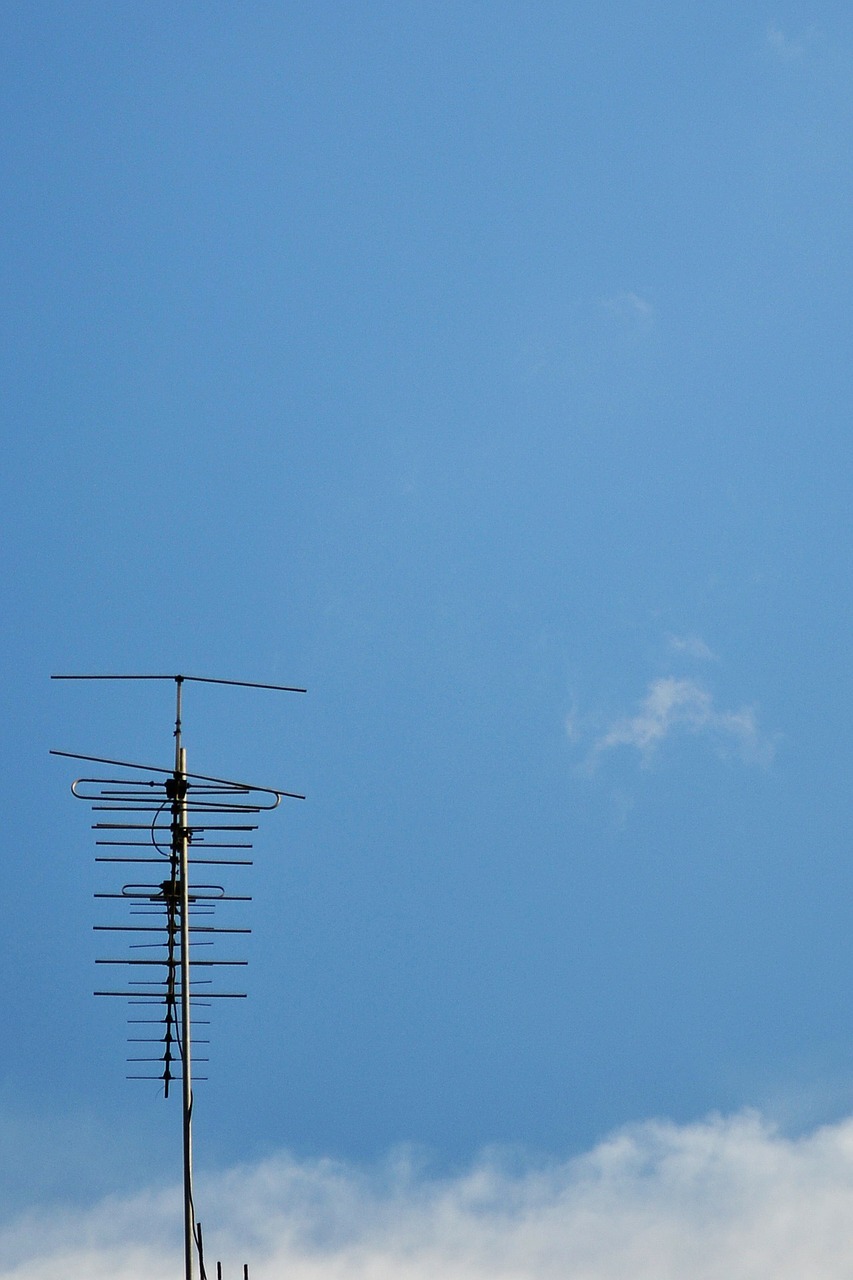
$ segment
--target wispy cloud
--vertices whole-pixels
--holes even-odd
[[[777,26],[772,25],[767,28],[766,36],[767,44],[771,51],[784,60],[792,60],[801,56],[803,52],[803,47],[801,43],[793,40],[788,36]]]
[[[668,676],[652,680],[636,714],[615,721],[595,742],[590,758],[592,765],[606,752],[622,747],[635,749],[647,764],[659,746],[667,739],[678,734],[707,736],[723,753],[733,750],[747,763],[768,764],[772,758],[775,744],[759,730],[755,709],[747,705],[736,710],[718,709],[710,691],[695,680],[676,676]]]
[[[619,293],[601,300],[601,306],[624,321],[629,321],[646,325],[651,323],[655,317],[655,309],[649,301],[636,293],[631,291],[620,291]]]
[[[667,638],[667,645],[671,652],[701,661],[718,661],[717,656],[700,636],[695,635],[679,636],[670,634]]]
[[[766,45],[774,55],[784,62],[793,62],[802,58],[818,39],[819,34],[817,29],[812,26],[807,29],[798,37],[793,37],[776,24],[770,24],[766,31]]]
[[[466,1173],[451,1179],[430,1179],[404,1158],[369,1172],[330,1161],[299,1163],[285,1156],[220,1176],[204,1187],[210,1258],[222,1257],[224,1276],[236,1279],[248,1259],[252,1280],[527,1280],[773,1280],[847,1280],[853,1248],[853,1119],[793,1140],[781,1136],[752,1113],[683,1126],[659,1121],[620,1131],[579,1159],[521,1170],[488,1154]],[[78,1216],[41,1215],[0,1237],[0,1280],[154,1280],[182,1272],[176,1215],[165,1203],[180,1201],[177,1187],[170,1193],[102,1204]]]

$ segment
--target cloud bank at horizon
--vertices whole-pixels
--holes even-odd
[[[248,1261],[253,1280],[496,1280],[778,1280],[847,1280],[853,1255],[853,1118],[793,1139],[782,1136],[753,1112],[681,1126],[656,1121],[619,1131],[584,1156],[564,1162],[518,1164],[487,1153],[466,1173],[452,1178],[432,1178],[403,1155],[369,1171],[328,1160],[302,1162],[283,1156],[199,1181],[208,1238],[207,1274],[215,1276],[215,1258],[222,1257],[224,1280],[242,1276],[242,1261]],[[176,1188],[102,1202],[84,1212],[38,1213],[0,1232],[1,1280],[168,1280],[181,1272],[180,1192]]]

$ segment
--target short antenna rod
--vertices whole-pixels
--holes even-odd
[[[175,676],[176,690],[176,716],[174,733],[176,750],[175,760],[176,760],[175,766],[176,772],[180,769],[180,755],[182,747],[182,691],[184,680],[182,675]]]

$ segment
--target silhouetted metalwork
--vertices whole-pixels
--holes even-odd
[[[183,1106],[185,1280],[194,1280],[194,1256],[198,1257],[201,1280],[206,1280],[202,1232],[194,1209],[192,1145],[193,1081],[207,1078],[193,1075],[193,1062],[208,1063],[208,1057],[195,1055],[196,1045],[209,1045],[209,1037],[195,1038],[194,1026],[209,1026],[210,1019],[196,1014],[212,1009],[212,1001],[245,999],[245,991],[220,988],[220,977],[247,964],[240,956],[197,955],[199,947],[212,948],[224,937],[231,941],[251,931],[230,919],[231,904],[251,902],[251,895],[229,892],[224,884],[194,880],[196,868],[251,868],[252,859],[228,855],[252,849],[253,818],[278,807],[283,797],[305,798],[297,793],[188,772],[182,729],[182,694],[186,681],[304,693],[305,689],[195,676],[123,675],[54,675],[61,680],[171,680],[176,684],[176,702],[174,764],[172,769],[62,751],[51,754],[83,762],[110,766],[111,775],[78,777],[70,787],[74,796],[91,805],[98,848],[140,850],[134,853],[101,853],[95,859],[99,863],[157,869],[140,873],[145,877],[95,894],[96,899],[125,905],[123,921],[95,924],[95,931],[117,935],[124,948],[121,954],[97,958],[96,964],[131,970],[119,989],[95,990],[96,996],[125,998],[129,1006],[129,1079],[161,1081],[167,1099],[173,1084],[180,1082]],[[200,968],[213,976],[191,977]]]

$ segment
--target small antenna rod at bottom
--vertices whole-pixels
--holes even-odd
[[[221,1261],[217,1261],[217,1280],[223,1280],[222,1269],[222,1265]],[[249,1268],[248,1264],[244,1264],[243,1269],[243,1280],[249,1280]]]

